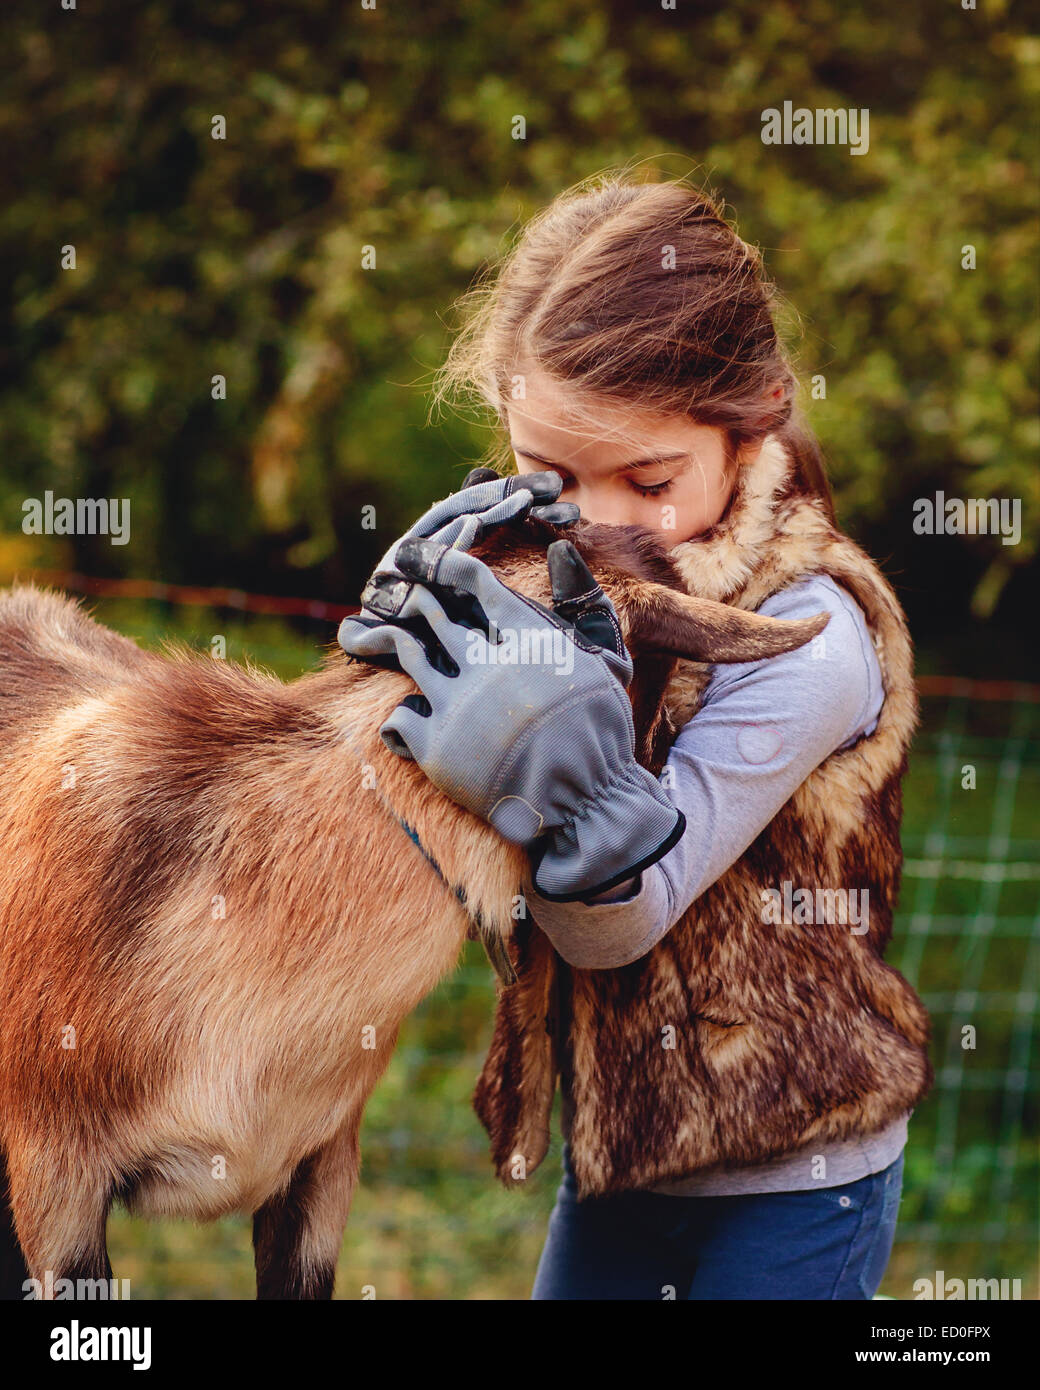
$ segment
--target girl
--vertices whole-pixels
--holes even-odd
[[[520,1181],[544,1155],[557,1074],[562,1088],[563,1175],[533,1287],[534,1299],[872,1299],[893,1245],[909,1113],[932,1085],[927,1014],[908,982],[883,963],[900,876],[900,783],[916,715],[910,645],[901,609],[876,565],[838,529],[818,446],[794,412],[795,379],[773,325],[773,296],[756,253],[733,232],[712,199],[680,180],[640,185],[621,175],[563,194],[530,224],[496,279],[477,292],[477,309],[447,358],[442,387],[474,384],[496,412],[521,478],[475,488],[473,510],[495,521],[555,492],[541,486],[548,472],[586,520],[659,530],[690,592],[783,619],[829,614],[827,629],[809,645],[773,659],[709,668],[682,661],[664,696],[678,737],[652,788],[629,772],[626,749],[602,755],[622,770],[614,803],[608,779],[583,789],[580,772],[613,717],[601,701],[578,736],[531,683],[535,734],[525,746],[524,797],[533,776],[577,783],[577,797],[546,861],[543,842],[524,893],[532,914],[516,931],[518,983],[500,994],[493,1042],[474,1098],[503,1181]],[[453,563],[451,583],[414,541],[399,569],[392,550],[380,568],[419,579],[427,615],[478,593],[488,619],[506,626],[509,594],[473,556]],[[426,773],[472,810],[477,775],[494,736],[485,727],[455,751],[449,772],[416,754]],[[397,626],[373,635],[369,620],[343,624],[342,645],[357,656],[415,642]],[[434,729],[451,714],[419,670],[407,720]],[[499,728],[512,713],[506,684],[499,690]],[[540,479],[535,493],[515,490],[523,479]],[[627,678],[615,661],[602,681]],[[610,605],[586,594],[601,620]]]

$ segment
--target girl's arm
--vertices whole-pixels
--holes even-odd
[[[873,731],[883,702],[881,673],[862,611],[849,593],[823,574],[796,584],[766,600],[757,611],[778,618],[804,618],[826,609],[832,616],[824,632],[805,647],[756,662],[715,667],[699,711],[678,734],[659,780],[687,819],[686,833],[670,851],[635,878],[590,902],[559,903],[542,898],[528,881],[523,891],[536,921],[562,957],[577,968],[617,968],[643,956],[682,918],[691,903],[738,859],[812,771],[834,751]]]

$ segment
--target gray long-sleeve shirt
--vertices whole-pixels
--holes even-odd
[[[631,880],[588,904],[555,902],[542,898],[528,880],[524,892],[535,918],[562,957],[577,968],[613,969],[644,956],[676,923],[692,903],[740,857],[810,773],[833,752],[874,731],[884,698],[880,669],[862,611],[849,593],[823,574],[793,585],[763,602],[758,612],[779,618],[803,618],[824,610],[832,615],[826,629],[808,645],[777,657],[714,668],[699,710],[677,736],[659,780],[687,819],[685,834],[663,858]],[[839,1143],[815,1144],[754,1167],[727,1169],[721,1164],[651,1190],[672,1195],[723,1195],[829,1187],[850,1182],[886,1167],[897,1158],[906,1142],[908,1111],[880,1132]],[[563,1095],[563,1136],[569,1135],[570,1104]]]

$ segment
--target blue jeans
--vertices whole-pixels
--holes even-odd
[[[902,1187],[903,1153],[885,1170],[841,1186],[800,1191],[724,1196],[679,1197],[642,1190],[578,1201],[567,1143],[563,1144],[564,1170],[531,1294],[532,1299],[825,1300],[871,1300],[879,1285],[891,1253]]]

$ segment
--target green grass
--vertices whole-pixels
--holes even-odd
[[[910,978],[930,1008],[938,1085],[910,1121],[899,1231],[880,1294],[908,1300],[918,1278],[1020,1278],[1024,1299],[1040,1297],[1036,1268],[1038,1130],[1032,1014],[1036,1003],[1038,884],[1036,877],[990,883],[971,877],[915,875],[911,866],[942,855],[952,863],[1040,863],[1040,761],[1037,707],[928,700],[904,789],[904,842],[908,867],[888,961]],[[506,1192],[493,1177],[485,1136],[471,1106],[471,1095],[490,1038],[494,1000],[492,973],[479,946],[468,942],[458,968],[402,1026],[398,1049],[368,1108],[362,1133],[363,1173],[338,1265],[337,1297],[357,1299],[368,1286],[381,1298],[528,1298],[560,1174],[559,1097],[550,1154],[521,1191]],[[138,1222],[117,1211],[109,1222],[112,1265],[136,1298],[252,1298],[254,1290],[248,1217],[206,1225]],[[162,635],[177,635],[206,651],[215,632],[226,636],[229,658],[250,657],[288,679],[317,662],[320,644],[335,637],[331,626],[306,639],[274,619],[229,620],[198,609],[160,613],[139,603],[104,601],[94,604],[98,618],[154,646]],[[962,790],[962,767],[975,766],[976,789]],[[966,1025],[975,1028],[974,1049],[961,1048]]]

